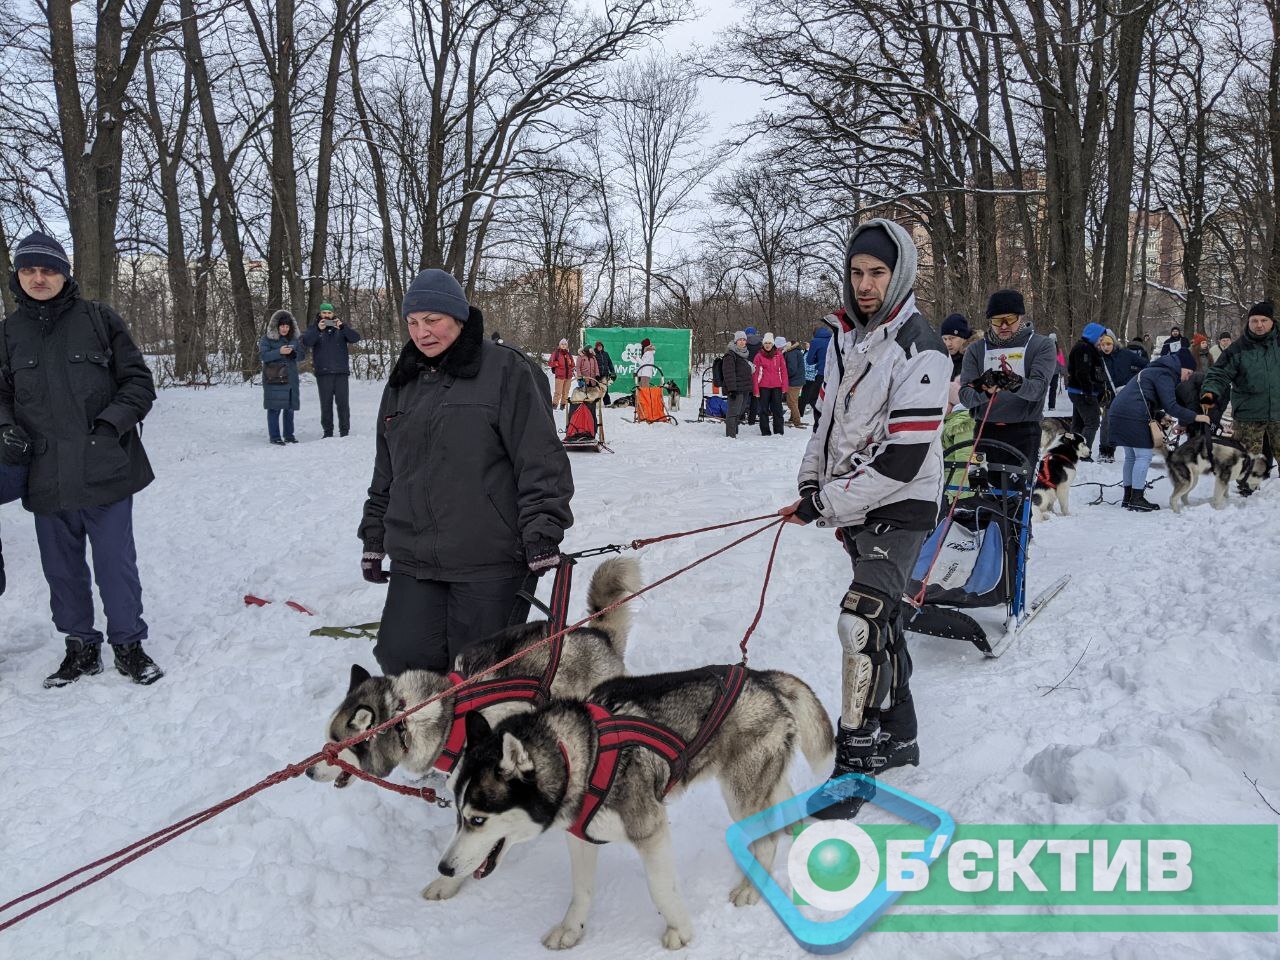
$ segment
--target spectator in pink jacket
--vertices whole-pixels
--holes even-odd
[[[576,359],[578,376],[581,381],[598,381],[600,375],[598,362],[590,347],[584,346],[580,351]]]
[[[782,351],[776,349],[774,334],[766,333],[762,341],[762,348],[754,357],[753,392],[759,400],[758,406],[762,436],[771,436],[770,417],[772,415],[773,433],[783,435],[783,396],[789,384],[785,360]]]
[[[565,408],[568,402],[569,392],[569,386],[575,372],[574,355],[569,351],[567,339],[561,339],[557,348],[550,357],[549,364],[555,379],[554,405],[557,410]]]

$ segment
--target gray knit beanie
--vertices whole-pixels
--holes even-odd
[[[407,318],[409,314],[421,312],[433,312],[451,316],[461,324],[465,324],[469,316],[470,307],[460,283],[448,272],[438,269],[428,269],[420,272],[411,283],[403,298],[401,312],[402,319]]]

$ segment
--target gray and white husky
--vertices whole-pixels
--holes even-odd
[[[468,714],[468,750],[451,779],[458,811],[457,833],[438,865],[444,877],[489,876],[513,844],[527,841],[550,829],[574,827],[584,802],[599,744],[597,729],[585,702],[567,699],[505,720],[492,728],[479,714]],[[734,821],[780,803],[792,794],[786,773],[798,746],[814,771],[828,769],[834,750],[832,724],[820,702],[804,682],[785,672],[749,670],[738,698],[706,745],[689,759],[678,778],[676,790],[712,776],[718,780]],[[586,833],[594,842],[625,841],[637,848],[645,867],[650,894],[666,924],[661,943],[672,950],[689,944],[693,928],[678,888],[663,797],[671,772],[666,760],[642,746],[622,746],[615,775]],[[615,713],[662,724],[689,742],[717,701],[720,685],[714,672],[705,670],[612,679],[594,690],[588,701]],[[564,919],[543,937],[545,947],[560,949],[575,946],[582,938],[594,888],[597,845],[569,833],[573,895]],[[738,907],[757,902],[760,895],[745,876],[732,890],[729,898]],[[766,870],[771,866],[778,842],[775,834],[756,841],[753,853]]]
[[[1251,490],[1257,490],[1267,471],[1266,458],[1251,456],[1245,448],[1237,442],[1228,438],[1214,436],[1207,448],[1202,438],[1191,438],[1166,455],[1166,466],[1173,489],[1169,507],[1176,513],[1189,504],[1189,496],[1197,484],[1201,476],[1212,473],[1215,479],[1215,489],[1212,502],[1215,509],[1223,509],[1232,482],[1242,482]]]
[[[384,778],[399,765],[418,777],[427,775],[439,759],[453,725],[456,694],[449,693],[400,724],[342,751],[340,758],[370,774]],[[371,676],[364,668],[353,664],[347,696],[331,717],[327,732],[330,742],[339,742],[382,723],[405,708],[434,697],[454,684],[446,675],[427,670],[409,670],[394,676]],[[629,605],[625,604],[566,635],[550,692],[553,698],[583,696],[606,679],[623,674],[630,619]],[[469,678],[548,636],[547,620],[510,627],[469,647],[459,655],[454,669]],[[591,579],[587,600],[588,611],[595,614],[641,588],[639,566],[634,559],[618,557],[602,562]],[[491,674],[487,678],[541,677],[548,666],[549,648],[545,645]],[[533,708],[528,701],[503,701],[467,715],[483,714],[491,723]],[[352,776],[325,762],[307,769],[310,779],[346,787]],[[455,894],[463,881],[440,877],[422,892],[427,899],[445,899]]]

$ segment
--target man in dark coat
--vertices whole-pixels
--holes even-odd
[[[747,333],[737,330],[723,357],[722,366],[722,383],[727,401],[727,409],[725,423],[727,438],[736,438],[739,424],[747,409],[749,399],[752,395],[753,366],[748,358]]]
[[[1056,356],[1052,339],[1036,332],[1027,318],[1024,298],[1018,290],[997,290],[989,298],[986,313],[988,329],[984,337],[970,344],[963,357],[958,398],[977,422],[986,421],[978,448],[993,463],[1009,463],[1016,458],[998,448],[985,446],[985,441],[995,441],[1015,447],[1033,471],[1039,459],[1040,426],[1050,381],[1056,368]],[[1004,389],[989,385],[974,387],[988,371],[1001,371],[1017,376],[1016,385]]]
[[[334,436],[333,405],[337,406],[339,436],[346,437],[350,430],[349,385],[350,364],[349,347],[362,339],[358,330],[336,317],[333,305],[322,302],[316,319],[301,336],[302,343],[311,353],[318,388],[321,411],[322,435],[326,439]]]
[[[606,406],[610,405],[610,398],[607,390],[607,386],[617,378],[616,369],[613,362],[602,341],[595,341],[594,352],[598,367],[599,379],[606,386],[606,392],[603,399]]]
[[[528,616],[528,602],[518,602],[517,592],[534,588],[537,576],[560,563],[559,545],[573,520],[570,505],[574,482],[554,420],[546,376],[523,352],[484,337],[482,313],[469,305],[457,280],[443,270],[425,270],[410,284],[401,306],[410,336],[390,376],[378,414],[376,460],[359,534],[363,544],[362,571],[366,581],[390,584],[374,654],[386,674],[415,668],[446,672],[464,647]],[[381,566],[390,557],[390,576]]]
[[[1176,354],[1182,350],[1189,350],[1190,346],[1190,342],[1181,335],[1180,328],[1176,325],[1171,328],[1170,335],[1161,346],[1158,356],[1166,356],[1170,354]]]
[[[1274,319],[1274,307],[1272,301],[1262,301],[1250,309],[1243,334],[1229,345],[1204,377],[1202,404],[1215,408],[1230,398],[1234,420],[1233,435],[1255,456],[1269,455],[1268,472],[1271,458],[1280,452],[1280,335]],[[1252,491],[1242,482],[1238,489],[1247,497]]]
[[[42,565],[49,586],[54,624],[67,640],[63,664],[43,682],[46,687],[62,687],[85,675],[100,674],[103,634],[95,629],[92,583],[96,581],[107,617],[107,639],[113,647],[117,669],[138,684],[150,684],[164,675],[141,647],[147,637],[132,527],[132,497],[154,479],[137,427],[156,398],[151,373],[119,316],[106,305],[81,299],[66,253],[56,240],[37,232],[22,239],[15,251],[10,286],[18,305],[0,330],[0,435],[30,442],[32,455],[24,506],[34,514]],[[93,546],[93,581],[85,561],[86,541]]]
[[[1105,328],[1099,323],[1089,323],[1083,329],[1081,338],[1072,349],[1068,358],[1067,392],[1073,406],[1072,431],[1085,437],[1091,450],[1100,425],[1102,403],[1111,396],[1101,353],[1096,345],[1105,332]],[[1091,455],[1081,459],[1092,461]]]

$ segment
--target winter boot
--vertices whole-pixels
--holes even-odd
[[[296,444],[299,442],[295,437],[292,436],[284,438],[286,444]]]
[[[1144,495],[1146,490],[1141,490],[1134,488],[1132,492],[1130,500],[1128,504],[1128,509],[1138,512],[1149,512],[1156,511],[1160,509],[1159,505],[1147,500]]]
[[[881,735],[876,747],[877,757],[881,764],[880,771],[908,765],[919,766],[920,753],[917,738],[917,726],[913,702],[909,694],[900,701],[881,714]]]
[[[128,677],[135,683],[142,685],[149,685],[164,676],[163,672],[143,650],[140,641],[114,647],[116,669],[120,673]]]
[[[285,445],[285,440],[278,438],[270,439],[270,443],[273,445]]]
[[[1130,506],[1133,492],[1132,488],[1128,486],[1123,486],[1123,495],[1122,506],[1127,510]]]
[[[73,683],[82,676],[100,674],[103,670],[101,658],[101,642],[87,642],[75,637],[68,636],[66,640],[66,655],[57,671],[45,678],[43,685],[46,689],[63,687]]]
[[[863,778],[840,782],[840,778],[853,773],[872,777],[883,764],[877,753],[877,745],[883,738],[878,719],[867,721],[858,729],[850,729],[838,723],[836,741],[836,758],[833,772],[827,783],[814,798],[814,802],[822,803],[823,807],[812,814],[819,819],[854,819],[865,801],[875,796],[875,784]]]

